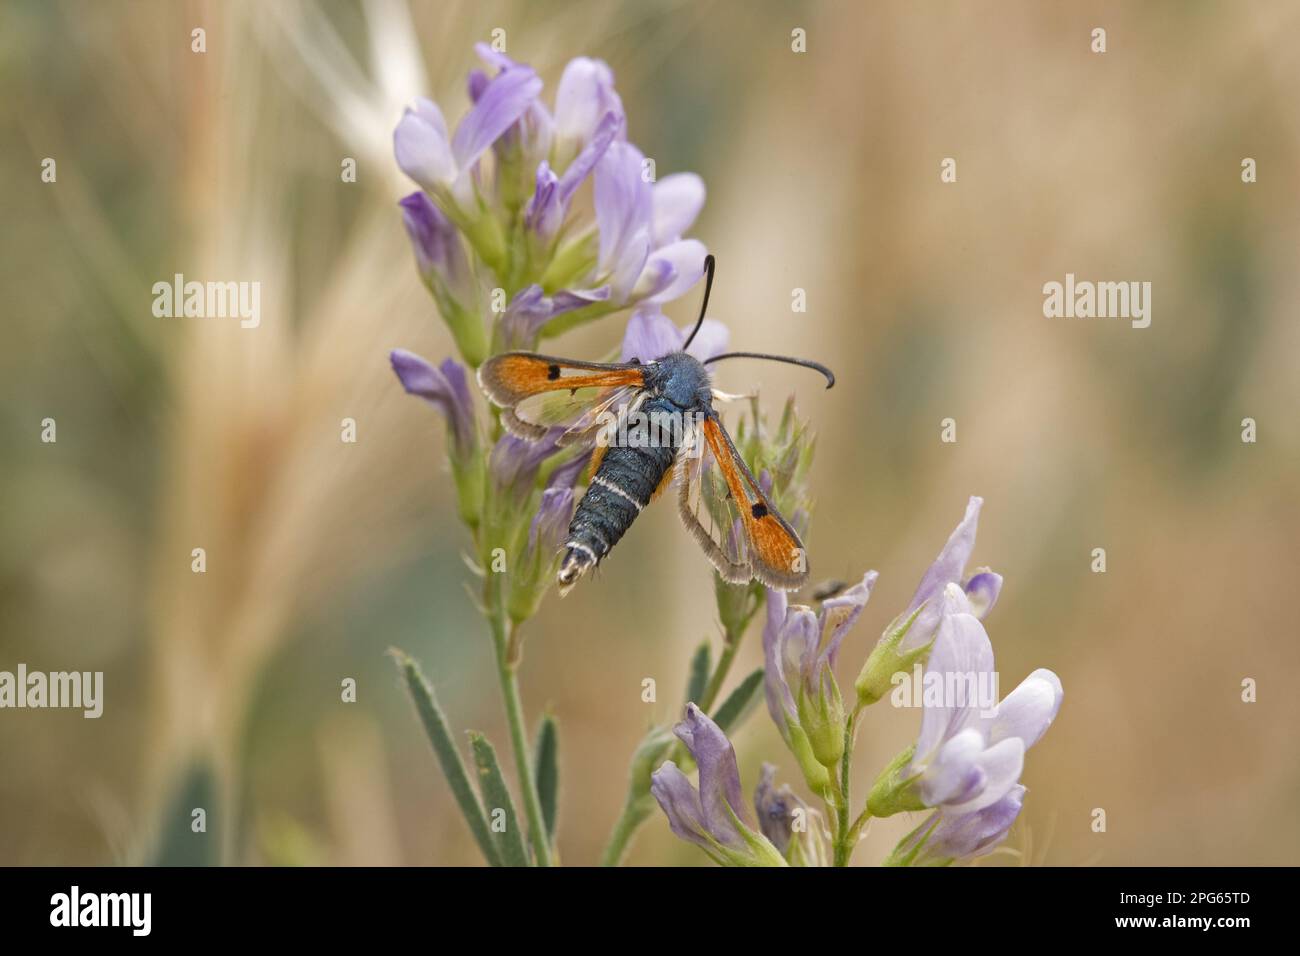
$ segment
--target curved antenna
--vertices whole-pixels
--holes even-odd
[[[835,374],[826,366],[815,361],[787,356],[750,352],[729,352],[706,359],[702,364],[708,364],[725,359],[734,358],[749,358],[775,361],[813,369],[821,373],[827,380],[827,390],[835,385]]]
[[[715,267],[715,257],[710,254],[705,257],[704,270],[706,278],[706,284],[699,317],[689,336],[681,347],[681,351],[686,351],[702,325],[707,309],[711,288],[713,283]]]

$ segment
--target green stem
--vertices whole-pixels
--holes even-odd
[[[615,867],[620,864],[635,833],[651,813],[652,808],[643,800],[628,801],[616,823],[601,857],[601,867]]]
[[[850,773],[853,739],[853,723],[851,718],[845,730],[845,747],[841,762],[841,769],[838,805],[836,809],[837,817],[834,852],[834,866],[839,867],[847,866],[854,847],[856,828],[850,824]]]
[[[724,647],[713,673],[700,700],[696,702],[700,709],[707,713],[712,709],[720,695],[721,690],[738,650],[741,635],[727,633],[724,638]]]
[[[491,583],[498,576],[489,571],[487,611],[497,657],[498,673],[519,784],[522,794],[536,865],[551,866],[551,854],[534,775],[517,675],[518,649],[513,641],[499,588]]]
[[[620,864],[635,833],[650,815],[652,808],[643,797],[628,800],[615,824],[602,854],[601,865],[612,867]],[[743,627],[739,632],[728,631],[724,636],[724,647],[704,692],[696,704],[702,711],[709,712],[716,702],[737,652],[744,633]],[[680,766],[686,755],[684,746],[679,741],[664,759],[671,759]]]

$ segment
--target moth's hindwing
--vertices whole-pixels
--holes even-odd
[[[678,458],[679,492],[679,511],[683,521],[723,579],[731,583],[746,583],[755,578],[770,587],[783,590],[796,590],[806,582],[809,574],[805,551],[797,534],[765,495],[718,419],[710,414],[694,432]]]

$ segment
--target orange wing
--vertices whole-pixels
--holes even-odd
[[[588,436],[599,424],[602,415],[613,410],[614,414],[634,397],[636,390],[644,386],[644,369],[637,363],[619,364],[588,363],[525,352],[508,352],[491,358],[480,367],[477,380],[490,400],[503,408],[502,422],[510,432],[524,438],[539,439],[555,426],[565,429],[559,444],[568,444]]]
[[[725,581],[744,584],[755,577],[767,586],[783,590],[795,590],[806,582],[809,573],[804,548],[798,536],[765,495],[718,419],[706,418],[696,439],[704,443],[691,455],[683,455],[679,467],[682,479],[679,495],[679,508],[682,518]]]

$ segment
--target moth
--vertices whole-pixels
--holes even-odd
[[[731,358],[767,359],[811,368],[824,375],[829,389],[836,382],[830,368],[811,360],[752,352],[729,352],[701,361],[685,352],[704,322],[716,264],[710,255],[705,262],[706,285],[699,318],[681,349],[650,362],[592,363],[520,351],[497,354],[479,367],[478,382],[490,401],[500,407],[503,426],[517,437],[541,441],[552,435],[559,445],[593,445],[590,480],[572,518],[556,580],[562,595],[608,555],[642,511],[676,476],[680,517],[724,581],[745,584],[755,579],[772,588],[794,591],[808,580],[808,562],[799,536],[773,504],[737,450],[714,408],[714,401],[734,398],[714,389],[707,366]]]

